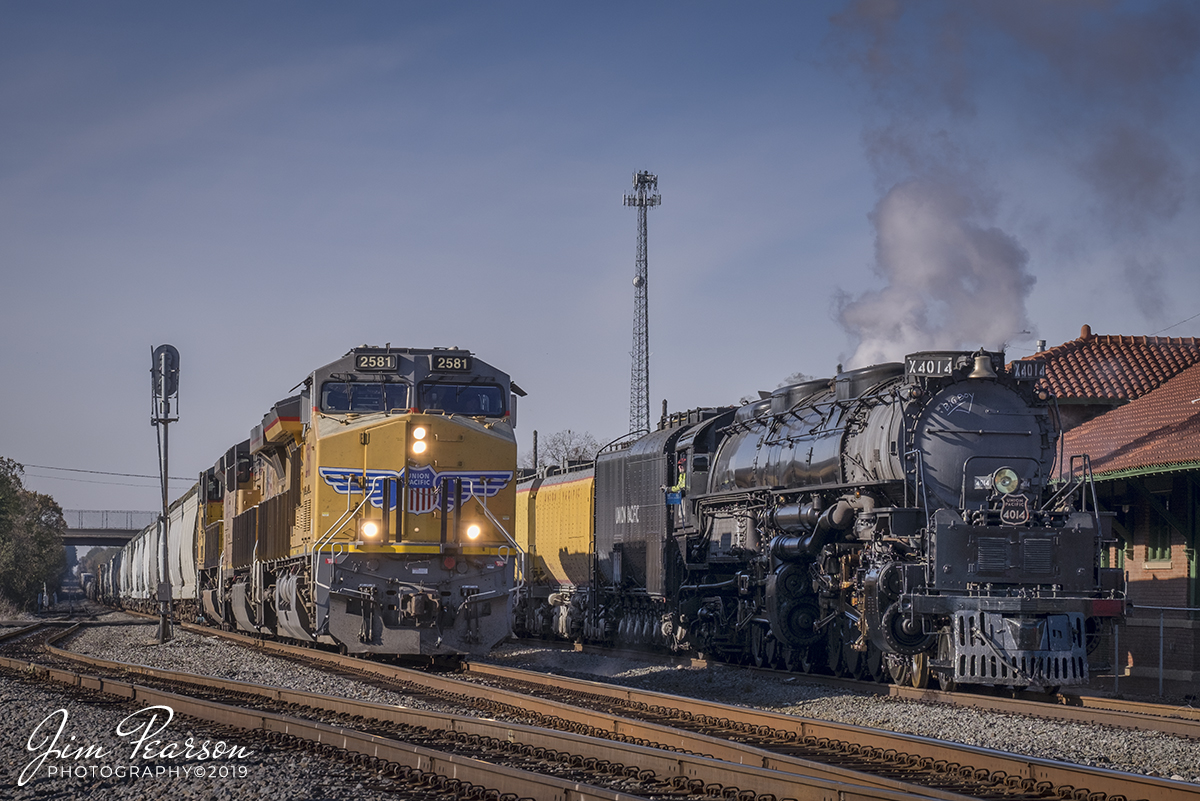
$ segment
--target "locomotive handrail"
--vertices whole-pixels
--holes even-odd
[[[314,545],[312,553],[312,567],[313,585],[312,598],[314,605],[316,602],[316,589],[320,587],[331,590],[333,585],[320,583],[319,577],[318,560],[321,552],[345,526],[347,521],[363,507],[367,504],[375,490],[378,482],[385,477],[377,476],[372,478],[370,482],[371,488],[369,493],[364,486],[364,498],[355,508],[351,509],[354,482],[349,482],[347,489],[348,509],[327,531],[326,535]]]
[[[1030,431],[1017,431],[974,429],[935,428],[928,427],[924,430],[930,434],[957,434],[992,435],[1001,435],[1032,436],[1034,432]]]
[[[1090,457],[1086,454],[1077,454],[1070,457],[1068,479],[1061,479],[1062,473],[1061,464],[1059,469],[1060,478],[1063,482],[1061,488],[1052,495],[1042,507],[1043,511],[1049,509],[1078,490],[1082,490],[1085,485],[1091,488],[1093,505],[1093,517],[1099,512],[1098,500],[1095,494],[1095,488],[1090,465]],[[1087,492],[1081,492],[1081,511],[1087,512]],[[1077,459],[1080,465],[1077,478],[1076,471]]]
[[[1057,438],[1056,458],[1060,481],[1062,477],[1063,458],[1065,451],[1065,436],[1062,435],[1063,428],[1061,412],[1057,396],[1052,395],[1054,413],[1055,417],[1055,424],[1058,434]]]
[[[347,511],[328,529],[326,534],[314,545],[314,554],[332,539],[340,529],[346,519],[362,507],[362,503],[357,507],[352,509],[353,502],[352,498],[355,481],[349,481],[347,487]],[[364,496],[364,504],[367,496]]]
[[[603,446],[597,451],[597,456],[601,453],[605,452],[610,448],[628,437],[643,435],[650,433],[648,429],[642,428],[635,431],[628,432],[619,436]]]
[[[1090,455],[1084,454],[1082,458],[1084,459],[1087,478],[1087,483],[1092,496],[1093,510],[1093,517],[1098,516],[1100,509],[1098,498],[1096,491],[1094,477],[1091,469],[1090,460]]]
[[[905,457],[914,457],[917,464],[916,481],[915,493],[919,492],[922,503],[922,509],[925,515],[925,524],[928,529],[930,524],[929,511],[929,506],[927,494],[926,483],[924,479],[924,472],[923,453],[919,448],[905,452]],[[908,484],[905,480],[905,504],[908,504],[907,492]]]
[[[378,483],[386,478],[386,476],[376,476],[371,478],[369,491],[363,486],[363,500],[355,507],[351,509],[354,481],[349,482],[347,488],[347,511],[328,529],[326,534],[314,547],[314,552],[323,547],[344,528],[348,519],[359,511],[370,499],[378,487]]]
[[[474,482],[471,483],[471,488],[470,496],[476,498],[487,517],[517,552],[518,556],[518,568],[523,578],[525,571],[527,558],[527,554],[520,546],[488,508],[486,502],[486,476],[481,480],[484,485],[484,496],[481,498],[475,495],[473,490]]]

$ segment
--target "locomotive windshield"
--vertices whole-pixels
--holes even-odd
[[[322,385],[322,410],[329,412],[352,412],[356,413],[383,412],[399,409],[408,410],[408,385],[397,383],[363,383],[327,382]]]
[[[465,383],[439,383],[423,383],[419,388],[419,406],[422,411],[439,411],[448,414],[458,414],[470,416],[501,417],[505,414],[504,391],[500,386]]]

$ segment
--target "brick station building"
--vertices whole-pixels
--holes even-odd
[[[1107,564],[1125,568],[1133,611],[1119,632],[1119,664],[1125,676],[1158,677],[1161,623],[1165,680],[1200,681],[1200,614],[1147,608],[1195,609],[1200,606],[1200,584],[1197,577],[1197,543],[1200,538],[1200,342],[1195,338],[1095,335],[1084,325],[1080,338],[1035,355],[1047,363],[1048,382],[1057,399],[1064,430],[1063,456],[1088,453],[1101,509],[1115,513],[1113,528],[1119,543],[1108,551]],[[1110,656],[1097,662],[1111,661],[1114,644],[1104,642]]]

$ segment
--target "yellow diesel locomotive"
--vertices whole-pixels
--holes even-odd
[[[525,394],[504,373],[464,350],[361,347],[314,371],[301,383],[299,394],[277,402],[247,440],[229,449],[199,480],[195,542],[195,607],[209,622],[248,632],[337,646],[342,652],[436,658],[485,653],[509,633],[509,595],[514,586],[520,552],[514,539],[516,448],[514,432],[516,396]]]

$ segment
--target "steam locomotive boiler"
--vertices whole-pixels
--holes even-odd
[[[701,409],[665,418],[658,430],[625,447],[602,452],[595,463],[594,581],[586,589],[551,595],[568,620],[555,627],[594,639],[696,650],[721,658],[881,679],[885,676],[924,687],[933,674],[943,685],[1066,686],[1088,681],[1088,650],[1107,620],[1124,614],[1122,574],[1102,566],[1108,520],[1096,510],[1086,456],[1062,461],[1042,362],[1018,361],[1006,370],[1003,353],[914,353],[901,364],[883,364],[782,388],[738,409]]]

